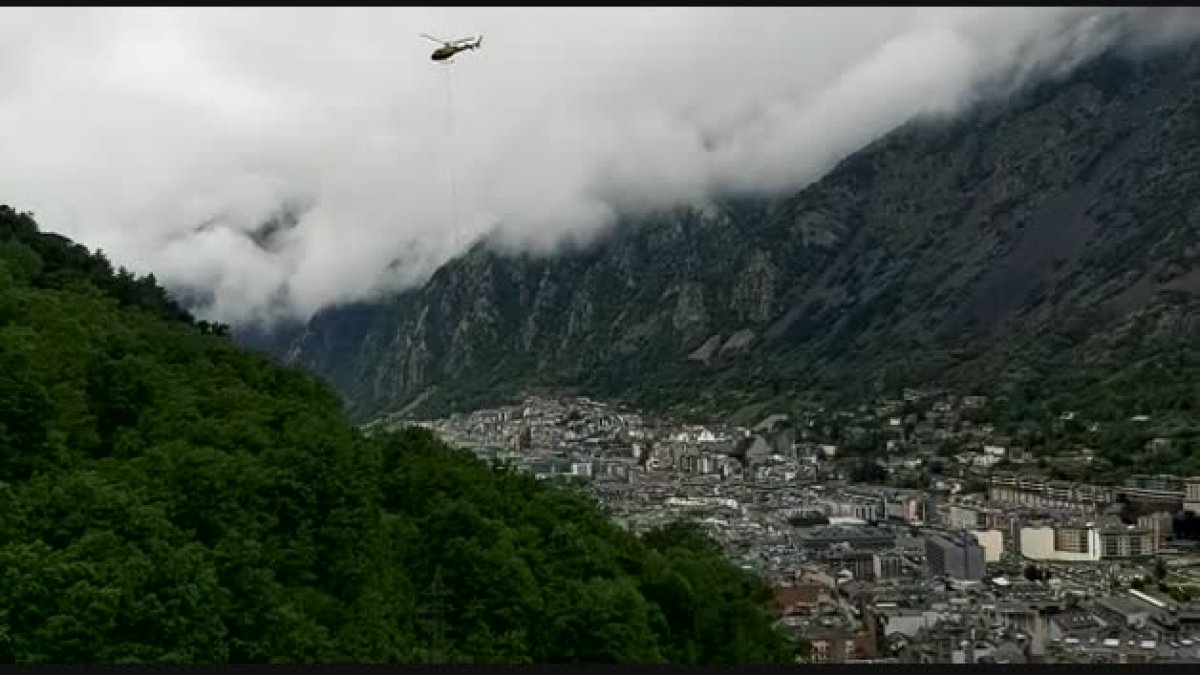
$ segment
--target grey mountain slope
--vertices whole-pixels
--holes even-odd
[[[651,393],[652,397],[773,396],[821,383],[845,390],[867,388],[900,362],[911,377],[939,376],[1081,311],[1101,305],[1121,317],[1154,304],[1163,290],[1200,291],[1200,58],[1194,48],[1139,63],[1104,57],[1063,82],[1050,83],[955,121],[907,125],[845,160],[820,181],[782,200],[724,200],[707,209],[685,209],[626,220],[599,243],[549,259],[503,256],[481,245],[439,270],[427,284],[380,303],[326,310],[301,329],[243,338],[328,378],[359,418],[399,408],[423,395],[441,405],[467,405],[526,386],[577,387],[599,394]]]

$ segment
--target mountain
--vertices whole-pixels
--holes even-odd
[[[0,663],[678,663],[683,664],[790,663],[794,646],[773,628],[777,609],[763,580],[726,560],[715,544],[694,527],[674,524],[639,536],[622,530],[587,498],[445,446],[420,428],[369,437],[348,422],[333,391],[309,373],[282,367],[231,342],[222,327],[194,321],[152,280],[114,269],[103,255],[39,229],[31,217],[0,205],[0,621]]]
[[[989,101],[952,120],[909,123],[846,159],[816,183],[777,199],[719,199],[706,206],[626,218],[596,244],[547,258],[501,254],[485,242],[440,269],[426,284],[383,301],[326,309],[303,326],[238,337],[292,364],[307,366],[333,384],[357,420],[396,410],[428,414],[480,405],[525,389],[576,390],[687,410],[734,412],[758,404],[787,405],[804,395],[844,401],[913,384],[946,383],[962,388],[1033,387],[1067,367],[1112,362],[1121,367],[1180,344],[1179,366],[1196,382],[1196,297],[1200,284],[1200,50],[1194,47],[1135,61],[1107,54],[1061,80],[1041,83],[1002,101]],[[1146,335],[1142,352],[1113,360],[1121,327],[1168,315],[1177,317],[1166,335]],[[1062,400],[1099,408],[1112,405],[1081,392]],[[1174,389],[1197,411],[1195,385]]]

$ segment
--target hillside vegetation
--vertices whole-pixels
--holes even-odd
[[[347,423],[335,394],[312,375],[278,366],[229,342],[224,327],[193,321],[153,280],[114,270],[102,255],[38,230],[31,216],[0,206],[0,663],[470,662],[483,663],[778,663],[791,661],[791,644],[774,631],[770,594],[759,579],[727,563],[711,543],[689,527],[673,526],[638,538],[617,528],[588,500],[452,450],[419,429],[369,439]]]

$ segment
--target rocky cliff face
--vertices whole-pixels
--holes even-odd
[[[1162,303],[1165,292],[1200,292],[1200,52],[1192,48],[1141,63],[1104,58],[1070,77],[949,122],[907,125],[849,158],[818,182],[785,199],[730,202],[627,220],[600,243],[550,259],[501,256],[482,245],[442,269],[425,285],[381,303],[328,310],[300,329],[243,338],[329,378],[360,418],[417,402],[467,405],[530,386],[577,387],[597,393],[727,399],[739,392],[754,400],[824,383],[837,391],[949,376],[1085,311],[1102,308],[1106,319],[1086,327],[1097,336]]]

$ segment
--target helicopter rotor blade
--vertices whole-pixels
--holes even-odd
[[[444,45],[452,44],[452,42],[434,37],[424,33],[421,33],[420,36],[432,41],[440,43]]]

